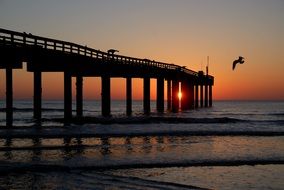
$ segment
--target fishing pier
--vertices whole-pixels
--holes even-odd
[[[159,62],[146,59],[135,58],[102,51],[73,43],[9,30],[4,29],[0,29],[0,69],[6,69],[6,125],[11,127],[13,120],[13,69],[23,69],[23,62],[27,62],[27,72],[33,72],[33,104],[34,118],[40,120],[42,116],[42,72],[60,72],[64,73],[64,120],[69,122],[72,118],[72,77],[76,77],[76,117],[83,117],[83,83],[84,77],[101,77],[101,110],[102,116],[111,116],[111,78],[124,78],[126,82],[126,114],[131,116],[132,110],[132,78],[143,78],[143,109],[145,114],[150,114],[150,79],[156,79],[157,85],[156,91],[157,95],[156,101],[157,111],[163,113],[165,110],[164,102],[165,98],[164,89],[167,84],[167,110],[174,112],[178,112],[180,108],[183,110],[193,109],[201,107],[212,107],[212,87],[214,83],[214,77],[207,74],[201,71],[197,72],[178,65]],[[180,107],[178,95],[179,89],[179,85],[181,85],[182,97]]]

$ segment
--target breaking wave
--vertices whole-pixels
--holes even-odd
[[[284,164],[284,158],[280,159],[261,159],[225,160],[194,160],[175,162],[167,161],[169,162],[159,162],[158,160],[149,162],[105,162],[97,162],[85,163],[84,161],[73,163],[69,162],[59,163],[20,163],[12,162],[14,163],[4,162],[0,162],[0,172],[1,174],[13,172],[28,172],[26,171],[35,172],[68,171],[77,170],[100,170],[119,169],[142,168],[154,168],[177,167],[187,167],[210,166],[231,166],[252,165],[250,166],[259,165]]]

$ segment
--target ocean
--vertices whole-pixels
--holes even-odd
[[[40,124],[32,119],[32,101],[23,100],[14,102],[14,127],[5,127],[5,102],[0,100],[0,189],[280,189],[284,189],[284,101],[215,101],[212,108],[203,108],[176,113],[158,114],[155,109],[155,101],[151,102],[151,113],[148,117],[143,114],[143,106],[142,101],[133,101],[133,113],[131,117],[126,116],[126,110],[125,101],[111,101],[112,116],[106,119],[101,116],[100,101],[84,101],[84,114],[86,120],[67,125],[62,123],[63,111],[63,101],[43,101],[43,120]],[[73,115],[77,114],[73,109]]]

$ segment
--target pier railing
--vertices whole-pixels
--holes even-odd
[[[8,30],[0,28],[0,43],[8,45],[13,45],[21,47],[26,46],[38,46],[45,49],[53,50],[58,51],[62,51],[63,53],[76,54],[89,57],[96,59],[107,60],[111,59],[111,60],[120,64],[127,64],[131,66],[141,66],[152,67],[185,73],[189,75],[198,76],[198,73],[194,71],[178,65],[160,62],[155,61],[153,60],[130,57],[116,54],[112,54],[98,50],[85,46],[69,42],[48,38],[34,35],[30,33],[22,33]]]

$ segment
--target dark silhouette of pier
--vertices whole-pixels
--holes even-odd
[[[212,87],[214,83],[214,77],[204,73],[202,71],[196,72],[181,66],[143,59],[130,57],[125,56],[93,49],[88,47],[69,42],[62,41],[29,34],[4,29],[0,29],[0,54],[1,58],[0,65],[0,69],[6,69],[6,125],[11,127],[13,119],[13,89],[12,85],[13,79],[13,69],[21,69],[23,61],[27,63],[27,72],[33,72],[34,90],[33,102],[34,118],[40,120],[42,115],[42,72],[64,72],[64,117],[67,122],[72,119],[72,77],[76,77],[76,113],[77,117],[83,117],[83,81],[84,77],[101,77],[101,99],[102,103],[101,111],[103,116],[110,116],[111,112],[110,105],[111,100],[110,85],[111,78],[126,78],[126,109],[127,115],[131,115],[132,111],[132,78],[143,78],[143,107],[145,115],[150,113],[150,79],[153,78],[157,79],[157,111],[163,113],[165,109],[164,106],[164,81],[167,80],[167,109],[173,112],[178,112],[179,108],[179,101],[178,97],[179,87],[181,83],[182,94],[181,105],[182,110],[192,109],[200,107],[208,107],[212,106]]]

